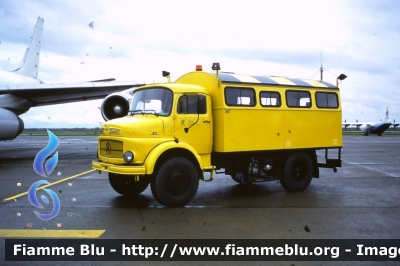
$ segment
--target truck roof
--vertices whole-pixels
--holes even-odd
[[[282,77],[272,76],[256,76],[239,74],[219,72],[218,76],[222,83],[248,84],[271,85],[278,85],[276,86],[282,85],[289,86],[312,87],[339,89],[334,85],[324,81],[311,80],[307,79],[302,79]],[[216,77],[218,75],[215,73],[208,73]]]
[[[200,93],[204,93],[206,91],[204,87],[194,84],[188,84],[170,83],[154,83],[156,84],[147,85],[146,88],[152,87],[159,88],[173,88],[174,92],[183,93],[191,92],[196,93],[196,92]]]

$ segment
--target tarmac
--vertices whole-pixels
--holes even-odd
[[[14,141],[0,142],[0,213],[0,265],[22,265],[18,263],[4,262],[4,239],[18,237],[11,234],[16,232],[25,238],[45,238],[53,236],[43,235],[44,230],[69,232],[62,238],[77,237],[73,233],[96,230],[98,239],[400,239],[400,136],[388,135],[380,136],[343,136],[342,165],[335,174],[331,169],[320,169],[320,178],[312,180],[310,187],[303,192],[291,193],[284,190],[278,182],[259,183],[248,186],[239,185],[228,176],[217,174],[212,182],[201,182],[196,197],[184,208],[165,208],[154,199],[149,188],[136,198],[123,198],[111,188],[106,173],[91,172],[91,161],[96,159],[97,137],[59,137],[60,143],[57,149],[59,157],[55,170],[45,178],[36,174],[32,166],[35,156],[48,142],[48,136],[19,136]],[[62,209],[54,219],[47,221],[40,220],[33,212],[36,208],[29,202],[26,193],[33,183],[45,179],[51,183],[61,181],[49,188],[58,194]],[[272,262],[271,265],[319,265],[323,262]],[[79,262],[74,265],[110,265],[105,262]],[[55,265],[50,262],[23,262],[24,265]],[[386,265],[391,262],[363,262],[358,265]],[[213,265],[243,264],[238,262],[212,262]],[[175,262],[168,265],[198,265],[190,262]],[[355,262],[340,262],[339,265],[355,265]],[[120,262],[119,265],[131,265],[133,262]],[[154,265],[156,262],[142,262],[143,265]],[[66,262],[57,262],[57,265],[72,265]],[[252,262],[251,265],[263,265],[266,263]],[[319,157],[323,156],[323,152],[319,152]]]

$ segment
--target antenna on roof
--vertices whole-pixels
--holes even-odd
[[[321,61],[320,74],[321,72],[320,76],[320,80],[323,81],[323,73],[322,58],[322,51],[321,53]]]

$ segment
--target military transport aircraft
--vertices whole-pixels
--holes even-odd
[[[389,115],[389,111],[387,109],[385,118],[383,121],[375,122],[357,122],[359,121],[353,122],[346,122],[341,125],[345,128],[345,130],[349,127],[356,127],[356,128],[361,130],[364,134],[364,136],[368,136],[370,134],[376,134],[380,137],[384,131],[385,132],[392,124],[389,120],[388,115]],[[399,125],[397,124],[393,124],[395,127]]]

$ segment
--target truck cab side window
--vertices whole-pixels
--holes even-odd
[[[206,97],[201,95],[184,95],[179,98],[177,112],[179,114],[205,114],[207,113],[206,102]]]

